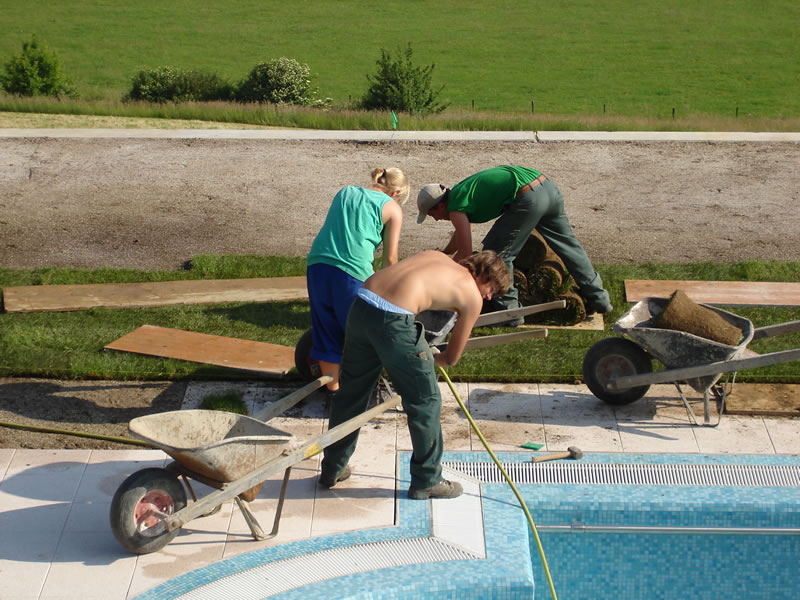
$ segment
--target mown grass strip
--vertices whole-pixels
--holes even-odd
[[[29,376],[73,379],[94,378],[127,380],[200,379],[216,378],[241,379],[248,375],[216,367],[180,361],[104,351],[103,346],[145,324],[292,346],[311,325],[307,302],[273,302],[139,309],[92,310],[66,313],[0,313],[0,376]],[[605,331],[551,330],[549,337],[465,353],[458,365],[449,370],[450,376],[462,381],[579,382],[583,357],[592,344],[612,334],[611,325],[629,306],[624,297],[624,279],[680,279],[750,281],[800,281],[800,262],[745,261],[736,263],[650,263],[639,265],[596,265],[610,293],[615,309],[605,320]],[[304,258],[200,255],[193,258],[189,269],[175,272],[108,269],[86,270],[66,269],[0,270],[0,288],[14,285],[98,283],[196,278],[232,279],[242,277],[296,276],[304,274]],[[796,361],[739,373],[738,381],[800,383],[800,362]],[[731,311],[751,319],[756,327],[800,319],[799,308],[765,307],[735,307]],[[761,353],[800,348],[800,333],[754,341],[748,348]],[[488,328],[475,331],[481,335],[496,334],[507,330]]]
[[[468,4],[455,0],[376,4],[363,0],[292,3],[275,0],[233,0],[225,3],[142,0],[130,3],[57,0],[41,3],[6,0],[0,13],[0,56],[5,62],[34,33],[60,55],[66,73],[73,77],[83,98],[119,101],[138,70],[163,66],[210,71],[237,82],[257,63],[286,55],[311,66],[313,84],[339,107],[351,106],[368,88],[367,74],[374,74],[381,47],[392,51],[411,42],[418,64],[435,64],[434,85],[446,85],[442,98],[456,110],[595,116],[611,115],[666,119],[696,114],[723,116],[793,118],[800,114],[800,96],[797,92],[797,57],[800,53],[800,4],[792,1],[713,0],[697,3],[682,2],[609,0],[578,3],[522,3],[509,0]]]

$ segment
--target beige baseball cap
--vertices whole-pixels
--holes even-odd
[[[427,216],[430,209],[440,202],[447,189],[444,185],[435,183],[424,185],[418,194],[417,203],[419,214],[417,220],[418,224],[423,222]]]

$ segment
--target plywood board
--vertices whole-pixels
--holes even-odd
[[[800,385],[766,383],[759,384],[736,383],[727,398],[725,410],[726,414],[745,415],[778,416],[789,416],[800,417]]]
[[[306,278],[302,276],[292,277],[258,278],[219,280],[190,280],[157,282],[102,284],[20,286],[3,288],[4,310],[11,312],[72,311],[94,308],[119,308],[154,307],[172,305],[225,303],[232,302],[264,302],[286,300],[307,299]]]
[[[573,325],[526,324],[520,327],[527,328],[534,328],[536,329],[545,328],[549,330],[569,330],[600,331],[604,330],[604,319],[602,314],[594,313],[586,318],[585,320]]]
[[[272,344],[147,325],[143,326],[105,346],[105,349],[129,352],[165,358],[173,358],[275,376],[285,375],[294,365],[294,348]]]
[[[794,282],[715,281],[657,280],[625,280],[626,299],[630,302],[636,302],[647,297],[668,298],[676,289],[680,289],[696,302],[717,305],[800,306],[800,283]]]

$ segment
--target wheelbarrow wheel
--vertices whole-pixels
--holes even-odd
[[[650,356],[636,343],[624,338],[607,338],[598,342],[591,347],[584,357],[582,370],[585,383],[596,397],[610,405],[623,405],[631,403],[643,397],[651,386],[647,385],[618,390],[608,390],[606,386],[613,378],[650,373],[652,372],[652,362]]]
[[[112,532],[121,545],[129,551],[139,554],[146,554],[160,550],[176,537],[179,530],[167,531],[163,521],[163,515],[171,515],[186,506],[186,493],[176,475],[165,469],[159,468],[148,468],[136,472],[129,476],[120,486],[113,497],[110,509],[110,521]]]
[[[321,373],[318,361],[311,358],[312,338],[312,330],[310,329],[304,333],[296,344],[294,356],[295,366],[299,374],[304,381],[311,381],[319,377]]]

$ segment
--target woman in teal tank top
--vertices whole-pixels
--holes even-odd
[[[373,265],[376,250],[383,243],[382,267],[396,263],[403,215],[401,206],[408,199],[409,185],[406,175],[398,168],[378,169],[372,171],[372,183],[371,187],[345,186],[336,194],[320,231],[315,238],[307,258],[307,280],[312,322],[312,341],[311,358],[318,361],[322,374],[332,376],[334,380],[327,385],[331,392],[338,390],[338,377],[347,315],[350,305],[362,283],[374,272]]]

